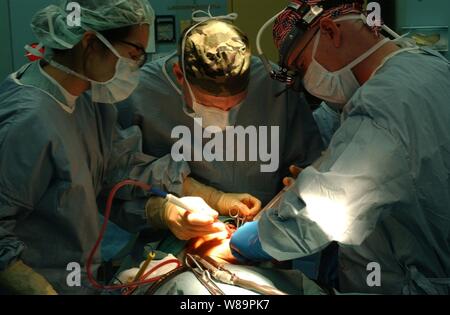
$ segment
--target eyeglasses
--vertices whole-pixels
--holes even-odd
[[[316,38],[317,34],[320,30],[320,28],[318,28],[311,36],[301,50],[298,52],[293,60],[293,62],[295,62],[303,55],[305,51],[308,47],[312,41],[312,40]],[[288,66],[290,65],[285,65]]]
[[[137,50],[141,52],[140,56],[136,61],[139,67],[141,67],[145,65],[148,59],[148,57],[147,53],[144,48],[133,43],[126,41],[121,40],[117,42],[119,42],[133,47]]]

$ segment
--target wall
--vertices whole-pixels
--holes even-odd
[[[55,1],[49,0],[9,0],[10,6],[11,29],[12,37],[13,65],[14,71],[19,69],[24,64],[28,62],[28,60],[25,56],[25,51],[24,46],[37,41],[31,31],[30,23],[33,16],[36,12],[50,4],[55,3]]]
[[[214,5],[211,11],[214,16],[223,15],[227,14],[228,10],[227,4],[227,0],[150,0],[151,3],[157,15],[176,15],[176,24],[177,42],[181,33],[181,21],[191,19],[193,8],[196,7],[199,9],[207,11],[207,5]],[[157,42],[157,52],[162,54],[170,52],[176,49],[177,43],[166,43],[158,44]],[[182,6],[186,8],[180,9],[175,9],[175,7],[180,7]]]
[[[37,42],[31,31],[30,24],[31,19],[35,12],[50,4],[58,3],[58,0],[0,0],[0,4],[1,42],[4,47],[11,47],[9,55],[5,55],[7,50],[2,49],[1,61],[9,60],[9,62],[0,63],[0,75],[10,73],[13,69],[17,70],[26,62],[24,46],[30,43]],[[149,0],[158,15],[176,15],[176,20],[177,40],[180,34],[180,20],[190,20],[193,8],[194,7],[203,5],[205,9],[209,3],[220,7],[211,11],[215,15],[223,15],[227,13],[227,0]],[[170,52],[176,49],[176,43],[171,44],[157,44],[157,53],[165,53]],[[11,22],[11,30],[8,26],[8,12],[10,12]],[[180,10],[175,10],[173,6],[183,6],[187,8]],[[9,38],[12,38],[12,41],[9,46]],[[9,2],[9,11],[7,4]],[[11,53],[12,55],[12,63],[11,60]]]
[[[397,0],[397,28],[400,33],[401,31],[401,27],[408,26],[450,26],[450,0]],[[450,57],[449,52],[446,57]],[[450,39],[450,31],[449,33],[449,41]]]
[[[236,23],[252,37],[252,47],[255,47],[256,34],[260,26],[276,12],[286,5],[288,0],[155,0],[150,1],[155,10],[157,15],[175,15],[177,36],[179,38],[181,30],[180,20],[190,20],[192,7],[199,6],[215,5],[219,7],[212,9],[213,15],[223,15],[230,11],[237,11],[241,15]],[[56,3],[56,0],[0,0],[0,41],[3,47],[0,51],[0,80],[13,71],[17,69],[26,62],[24,45],[36,41],[30,29],[30,23],[33,13],[51,3]],[[450,1],[446,0],[396,0],[397,22],[397,29],[406,26],[450,25]],[[278,57],[272,41],[270,31],[263,37],[263,49],[272,60],[277,62]],[[176,50],[176,43],[169,44],[157,44],[157,52],[164,54]],[[186,8],[179,10],[175,10],[174,6],[183,6]]]
[[[230,10],[239,14],[239,17],[235,23],[245,32],[246,32],[251,40],[251,44],[253,52],[256,56],[256,36],[261,26],[278,12],[285,8],[288,2],[287,0],[229,0]],[[266,56],[273,62],[278,63],[279,59],[277,50],[274,44],[272,36],[272,25],[266,31],[262,39],[262,49]]]
[[[0,42],[2,46],[2,49],[0,49],[0,83],[8,75],[12,72],[13,68],[12,58],[11,41],[10,23],[9,14],[9,0],[0,0]]]

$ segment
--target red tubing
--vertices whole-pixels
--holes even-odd
[[[139,286],[155,282],[159,280],[162,276],[159,276],[145,280],[144,279],[161,267],[171,263],[176,263],[178,269],[181,265],[181,263],[175,259],[168,260],[156,266],[143,276],[139,281],[126,284],[105,286],[97,282],[92,273],[92,265],[94,257],[103,239],[108,224],[115,195],[119,190],[125,186],[132,186],[139,187],[145,191],[150,191],[152,187],[148,184],[133,180],[126,180],[119,183],[113,187],[108,197],[104,217],[104,221],[98,238],[88,257],[86,265],[87,276],[89,281],[94,288],[102,290],[115,290]]]

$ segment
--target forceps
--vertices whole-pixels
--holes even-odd
[[[200,263],[199,260],[201,259],[199,256],[187,254],[185,259],[185,263],[188,268],[193,272],[196,277],[203,285],[212,295],[226,295],[218,286],[213,280],[211,276],[210,270],[205,269]],[[193,267],[190,262],[193,262]]]
[[[236,222],[236,228],[239,229],[240,227],[246,223],[246,218],[242,216],[241,217],[241,213],[239,209],[230,209],[229,212],[229,216],[235,220]],[[237,212],[234,214],[232,213]]]

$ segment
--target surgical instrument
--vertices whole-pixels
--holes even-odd
[[[255,216],[254,221],[258,221],[261,217],[264,212],[270,209],[275,207],[280,201],[284,196],[287,191],[291,188],[291,186],[287,186],[285,187],[259,212],[258,215]]]
[[[196,277],[203,285],[212,295],[226,295],[217,285],[212,279],[211,276],[210,271],[206,269],[200,264],[196,255],[195,256],[187,254],[185,259],[185,263],[188,268],[193,272]],[[192,266],[189,261],[190,260],[193,262],[195,266]]]
[[[235,220],[236,224],[236,228],[238,229],[243,225],[245,224],[246,220],[246,218],[242,216],[241,217],[241,213],[239,209],[236,209],[237,210],[236,214],[233,214],[233,210],[235,209],[231,209],[229,211],[229,216]]]
[[[208,271],[208,275],[212,276],[216,280],[226,284],[233,285],[259,293],[265,295],[287,295],[287,294],[271,286],[258,284],[256,282],[240,278],[234,273],[228,270],[221,264],[216,263],[214,260],[210,259],[206,260],[197,255],[188,255],[196,264],[201,266]]]

